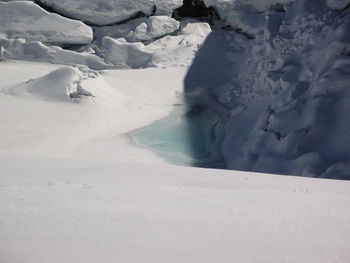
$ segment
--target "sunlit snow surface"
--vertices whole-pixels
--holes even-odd
[[[295,5],[271,5],[282,1],[206,0],[214,5],[225,3],[219,10],[221,17],[227,19],[226,30],[212,32],[208,24],[192,20],[183,20],[180,25],[169,18],[145,18],[126,25],[120,32],[116,25],[96,29],[94,44],[80,48],[50,46],[34,40],[12,39],[0,35],[0,222],[0,263],[65,263],[128,262],[277,263],[346,263],[350,262],[350,210],[350,182],[174,166],[169,163],[208,167],[249,168],[313,176],[322,167],[334,163],[326,175],[333,177],[349,174],[347,162],[317,162],[322,155],[347,157],[348,129],[348,94],[347,90],[349,61],[347,10],[341,12],[348,0],[295,1]],[[88,20],[90,14],[100,25],[133,13],[135,9],[124,9],[116,16],[108,3],[121,4],[126,7],[133,3],[147,14],[163,10],[153,10],[153,1],[66,1],[42,0],[49,4],[57,3],[55,11],[80,11],[79,18]],[[316,127],[322,136],[310,138],[331,138],[330,143],[316,143],[308,137],[300,141],[298,136],[316,135],[308,126]],[[157,25],[168,20],[170,28],[150,31],[153,21]],[[167,10],[173,10],[180,1],[165,0]],[[330,29],[327,24],[331,15],[337,15]],[[132,42],[138,39],[149,39],[150,43]],[[305,146],[318,146],[319,153]],[[128,36],[118,35],[122,30]],[[11,59],[37,62],[20,62]],[[334,103],[323,103],[323,99]]]

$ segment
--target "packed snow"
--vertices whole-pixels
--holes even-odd
[[[4,36],[8,38],[23,38],[29,41],[38,41],[57,44],[87,44],[91,42],[93,38],[93,34],[92,29],[81,22],[65,18],[59,15],[50,13],[40,7],[34,3],[29,1],[12,1],[10,2],[0,2],[0,37]]]
[[[5,159],[0,164],[1,175],[0,192],[2,203],[0,207],[1,219],[0,237],[2,262],[34,263],[39,262],[67,263],[86,262],[109,262],[115,259],[122,262],[198,262],[209,263],[220,262],[263,263],[280,262],[291,263],[295,262],[326,263],[330,262],[345,263],[349,262],[350,213],[348,207],[350,199],[350,182],[278,176],[238,172],[152,165],[132,164],[116,162],[98,162],[94,160],[31,159],[27,158],[12,160]]]
[[[57,13],[92,24],[101,26],[110,24],[119,23],[130,19],[140,15],[141,14],[148,16],[153,15],[166,15],[170,16],[174,10],[182,5],[182,0],[58,0],[36,0],[40,3],[55,10]]]

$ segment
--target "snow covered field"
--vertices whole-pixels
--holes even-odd
[[[40,0],[36,1],[0,1],[0,263],[155,262],[224,263],[350,263],[350,181],[345,181],[176,166],[172,163],[213,167],[222,167],[279,172],[335,178],[348,178],[348,98],[347,85],[349,78],[349,19],[348,0],[321,0],[317,5],[311,0],[300,1],[286,0],[212,0],[196,1],[193,13],[207,15],[199,20],[170,14],[183,3],[179,0],[146,1],[142,0],[65,1]]]
[[[350,261],[349,237],[350,233],[349,219],[350,183],[346,182],[224,171],[164,166],[89,161],[36,159],[32,160],[25,159],[14,162],[6,160],[0,164],[2,173],[0,191],[2,203],[0,208],[1,218],[0,253],[1,261],[6,263],[19,262],[128,262],[283,262],[337,262],[345,263]]]
[[[350,213],[348,207],[350,200],[350,182],[311,179],[228,171],[210,170],[172,166],[150,152],[131,145],[122,133],[144,126],[166,115],[179,100],[185,69],[181,68],[103,71],[97,78],[91,80],[102,90],[93,89],[88,80],[81,83],[82,87],[96,96],[77,102],[71,102],[58,93],[58,97],[43,98],[40,87],[29,95],[17,87],[34,83],[39,85],[52,75],[51,71],[63,66],[39,63],[7,61],[0,63],[0,77],[3,81],[0,90],[0,109],[1,131],[0,194],[2,202],[0,209],[0,258],[3,263],[22,262],[108,262],[115,260],[122,262],[342,262],[349,262]],[[53,84],[67,80],[64,72],[59,71]],[[165,85],[171,74],[174,85]],[[40,77],[41,81],[26,81]],[[111,96],[119,99],[110,101]]]

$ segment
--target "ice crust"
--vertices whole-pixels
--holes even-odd
[[[28,1],[12,1],[10,2],[0,2],[0,36],[5,36],[8,38],[24,38],[30,41],[38,41],[56,44],[87,44],[91,42],[93,38],[93,33],[91,28],[81,22],[65,18],[59,15],[50,13],[40,7],[32,2]]]

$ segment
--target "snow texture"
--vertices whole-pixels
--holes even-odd
[[[350,259],[349,253],[350,215],[348,207],[350,199],[350,182],[289,177],[216,170],[114,162],[98,162],[93,159],[87,160],[17,159],[20,163],[2,158],[1,166],[0,197],[3,203],[0,208],[2,226],[0,230],[1,256],[3,262],[34,263],[42,262],[69,263],[83,262],[87,263],[106,262],[116,259],[124,263],[145,262],[165,262],[169,263],[188,262],[212,263],[216,262],[265,263],[277,262],[290,263],[301,262],[316,263],[348,263]]]
[[[29,41],[38,41],[56,44],[87,44],[91,42],[93,38],[93,34],[92,29],[81,22],[65,18],[56,14],[49,13],[37,5],[32,2],[22,1],[12,1],[10,2],[0,2],[0,36],[4,36],[8,38],[24,38]]]
[[[154,15],[165,15],[170,16],[174,10],[182,5],[182,0],[36,0],[40,3],[51,8],[57,12],[63,15],[99,26],[117,23],[133,18],[141,13],[147,16]]]

